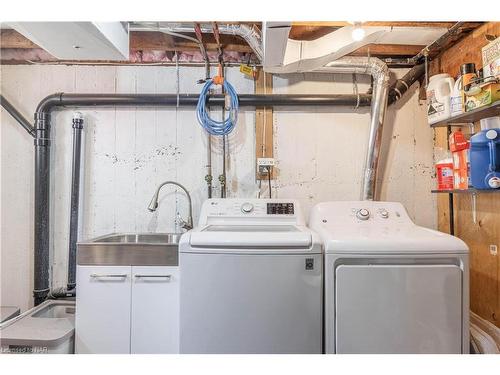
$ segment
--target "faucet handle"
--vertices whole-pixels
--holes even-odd
[[[179,216],[178,222],[181,227],[182,228],[186,230],[190,230],[194,227],[188,222],[187,222]]]

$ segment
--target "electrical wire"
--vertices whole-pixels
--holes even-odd
[[[269,198],[272,198],[272,194],[271,179],[271,169],[268,165],[267,170],[268,179],[269,191]]]
[[[208,79],[202,89],[199,98],[196,110],[197,112],[197,119],[202,126],[209,134],[217,136],[223,136],[229,134],[234,128],[237,123],[239,103],[238,96],[233,86],[226,80],[224,80],[223,85],[226,95],[229,95],[230,100],[229,115],[221,121],[213,120],[209,115],[207,107],[208,96],[210,87],[214,84],[212,79]]]

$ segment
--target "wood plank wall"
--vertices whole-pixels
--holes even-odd
[[[256,145],[255,152],[257,165],[257,158],[265,157],[266,158],[273,158],[274,153],[273,142],[273,107],[257,107],[256,110],[255,129]],[[255,85],[255,94],[273,94],[273,79],[272,74],[265,73],[261,70],[258,75]],[[256,167],[256,179],[267,179],[268,177],[266,173],[259,173],[258,167]],[[276,173],[276,168],[273,168],[271,174],[271,178],[275,179]]]
[[[455,235],[465,241],[470,248],[470,294],[471,310],[500,327],[500,255],[494,255],[490,253],[490,245],[496,245],[500,248],[500,193],[491,194],[483,193],[476,196],[476,223],[473,222],[472,196],[468,194],[454,194]],[[482,67],[481,48],[489,43],[484,37],[488,34],[500,36],[500,22],[489,22],[474,31],[452,47],[440,54],[436,59],[431,62],[430,74],[447,73],[454,77],[457,76],[461,63],[474,62],[477,70]],[[449,224],[448,195],[439,193],[438,202],[438,229],[444,232],[449,232]],[[446,148],[447,142],[447,132],[446,128],[435,129],[435,146]],[[479,130],[479,123],[475,123],[475,131]],[[463,128],[464,133],[470,133],[470,129]]]

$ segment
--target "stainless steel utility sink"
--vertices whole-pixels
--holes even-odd
[[[178,266],[178,243],[182,234],[178,233],[113,233],[86,241],[77,244],[77,264],[82,265],[141,265],[148,266],[161,265]]]
[[[174,245],[178,244],[181,234],[177,233],[147,233],[143,234],[111,234],[96,238],[91,242],[116,243],[122,243],[145,244],[159,244]]]

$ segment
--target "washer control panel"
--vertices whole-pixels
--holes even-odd
[[[402,204],[398,202],[376,201],[332,201],[320,203],[313,207],[309,221],[310,227],[321,227],[336,228],[379,228],[376,230],[384,230],[388,228],[396,228],[402,225],[406,226],[413,223]]]
[[[227,223],[232,222],[249,222],[256,223],[262,221],[276,223],[295,223],[295,225],[305,225],[305,221],[303,218],[299,204],[296,200],[290,199],[261,199],[249,198],[245,199],[233,198],[220,199],[216,198],[206,200],[202,206],[199,223],[202,225],[211,222],[223,220]]]
[[[281,203],[277,203],[271,202],[273,203],[267,203],[267,214],[274,215],[293,215],[294,213],[294,204],[290,202]]]
[[[360,220],[365,221],[371,218],[374,218],[389,219],[390,215],[389,211],[386,208],[382,207],[378,207],[374,213],[370,212],[370,210],[366,208],[352,208],[351,211],[354,212],[356,218]],[[399,213],[396,211],[394,216],[398,216]]]

